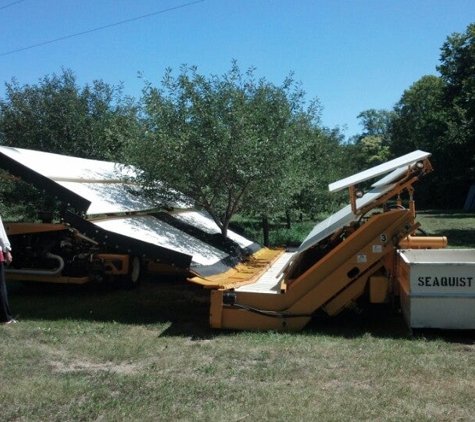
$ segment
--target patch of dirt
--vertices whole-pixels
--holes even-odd
[[[53,372],[61,373],[82,372],[93,372],[93,373],[101,371],[123,374],[136,374],[140,369],[139,365],[133,363],[125,362],[118,364],[112,362],[98,363],[83,361],[77,361],[69,363],[58,361],[49,362]]]

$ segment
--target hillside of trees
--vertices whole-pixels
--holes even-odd
[[[433,65],[439,75],[426,75],[408,87],[392,110],[364,110],[359,115],[363,133],[346,140],[339,128],[326,128],[321,121],[321,105],[318,98],[308,99],[302,86],[296,82],[292,73],[279,85],[257,77],[253,68],[242,71],[234,60],[229,71],[220,76],[200,74],[195,66],[182,66],[177,74],[167,69],[159,87],[144,82],[141,99],[126,97],[121,86],[112,86],[100,80],[80,87],[72,70],[62,69],[61,73],[45,76],[35,85],[23,85],[14,80],[5,83],[6,95],[0,101],[0,144],[95,159],[115,161],[136,166],[142,170],[140,182],[156,195],[172,197],[174,192],[183,193],[212,215],[224,235],[235,213],[251,216],[270,216],[279,213],[303,213],[311,216],[339,209],[347,197],[328,193],[328,183],[417,149],[432,152],[431,161],[435,170],[415,193],[420,207],[461,209],[471,185],[475,184],[475,24],[470,24],[464,33],[453,33],[442,45],[438,64]],[[0,192],[5,208],[26,201],[30,210],[54,206],[54,201],[3,178],[0,182]]]

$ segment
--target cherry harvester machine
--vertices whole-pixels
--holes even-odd
[[[15,260],[6,272],[7,279],[54,283],[77,283],[112,281],[136,285],[145,270],[159,278],[164,274],[178,274],[210,290],[210,325],[217,329],[296,331],[302,329],[318,311],[333,316],[362,302],[399,304],[409,327],[415,328],[475,329],[475,249],[446,249],[447,238],[418,235],[419,224],[416,220],[413,183],[432,171],[428,152],[416,151],[329,185],[331,193],[349,189],[349,204],[314,227],[297,250],[291,251],[267,249],[230,229],[226,239],[222,238],[219,228],[210,216],[187,199],[158,208],[156,203],[143,196],[140,185],[135,182],[139,170],[119,164],[9,147],[0,146],[0,167],[14,177],[32,185],[59,201],[64,209],[59,222],[4,222],[15,253]]]
[[[428,152],[415,151],[409,154],[329,185],[329,191],[334,192],[347,188],[349,192],[350,204],[316,226],[296,251],[287,251],[267,262],[256,262],[254,269],[251,263],[243,269],[216,277],[210,281],[222,286],[211,291],[210,323],[212,327],[245,330],[297,331],[303,328],[318,310],[334,317],[344,309],[354,307],[358,299],[377,304],[399,302],[407,323],[412,328],[475,329],[475,250],[446,250],[447,238],[417,235],[420,224],[416,222],[413,184],[432,170]],[[373,181],[367,194],[358,189],[360,185],[384,175],[380,180]],[[408,199],[403,207],[402,195],[408,194]]]

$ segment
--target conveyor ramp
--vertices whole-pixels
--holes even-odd
[[[213,290],[211,297],[210,322],[212,327],[251,330],[299,330],[307,324],[317,310],[321,309],[330,315],[334,315],[353,304],[366,290],[370,278],[380,276],[394,257],[399,241],[414,233],[417,227],[412,210],[399,207],[366,217],[366,213],[384,204],[389,199],[411,188],[411,184],[431,169],[427,159],[430,154],[419,150],[405,156],[338,182],[331,187],[335,190],[350,187],[350,204],[315,227],[296,252],[284,254],[260,274],[255,276],[252,284],[240,287]],[[361,198],[353,197],[354,185],[386,173],[385,177],[372,185],[372,189]]]

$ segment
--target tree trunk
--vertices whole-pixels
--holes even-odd
[[[267,215],[263,215],[262,218],[263,238],[263,242],[265,247],[269,247],[269,226],[268,219]]]
[[[291,228],[291,214],[289,210],[286,210],[286,227],[289,231]]]
[[[221,231],[223,238],[227,238],[227,234],[229,226],[229,221],[228,223],[224,223],[221,228]]]

